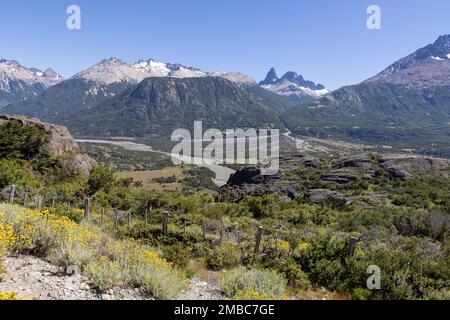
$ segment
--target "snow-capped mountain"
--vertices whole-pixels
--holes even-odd
[[[0,107],[12,102],[20,101],[40,94],[48,88],[55,85],[64,80],[64,78],[51,69],[48,69],[44,71],[34,68],[26,68],[16,61],[12,60],[0,59]]]
[[[99,63],[73,76],[72,79],[78,79],[89,80],[100,84],[107,85],[125,82],[135,84],[139,83],[146,78],[153,77],[193,78],[210,76],[217,77],[223,77],[235,83],[243,85],[248,84],[252,84],[256,85],[256,81],[249,76],[241,73],[225,72],[206,72],[194,67],[189,67],[179,64],[175,64],[159,62],[152,59],[148,60],[141,60],[133,64],[129,64],[117,58],[104,59]]]
[[[418,50],[406,57],[399,60],[377,75],[365,81],[365,83],[371,83],[375,82],[384,83],[390,83],[416,89],[422,89],[440,86],[450,86],[450,35],[442,35],[432,44],[430,44]]]
[[[266,77],[265,80],[261,81],[260,84],[263,88],[278,94],[288,96],[303,96],[320,97],[330,92],[324,87],[324,86],[305,79],[300,75],[296,73],[291,71],[286,73],[280,79],[278,76],[275,69],[271,68]]]

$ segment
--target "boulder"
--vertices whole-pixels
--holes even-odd
[[[313,189],[305,193],[305,198],[307,198],[310,202],[315,204],[319,204],[329,199],[343,200],[347,204],[351,203],[351,200],[347,198],[341,193],[334,191],[333,191],[326,189]]]

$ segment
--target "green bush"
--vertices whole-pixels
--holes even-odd
[[[355,300],[369,300],[371,297],[373,293],[374,292],[370,290],[365,288],[355,288],[352,293],[352,299]]]
[[[40,184],[36,178],[32,176],[32,175],[26,167],[26,164],[22,161],[4,159],[0,159],[0,189],[10,185],[14,184],[18,186],[27,186],[36,187],[40,185]]]
[[[229,298],[243,300],[262,300],[277,299],[279,300],[283,298],[285,291],[285,280],[278,273],[268,270],[248,270],[244,268],[239,268],[222,273],[222,274],[219,280],[222,289]]]
[[[170,245],[163,247],[163,252],[164,258],[168,261],[181,268],[185,268],[189,262],[190,257],[191,259],[192,250],[189,246],[185,246],[180,243]]]
[[[236,245],[230,244],[222,244],[206,251],[205,262],[208,268],[212,270],[219,270],[232,268],[237,266],[241,261],[241,254],[239,250]]]
[[[309,289],[311,286],[311,284],[306,273],[302,271],[301,267],[289,253],[277,252],[279,253],[274,252],[267,254],[263,257],[262,265],[266,268],[275,270],[284,276],[289,286],[296,289]]]

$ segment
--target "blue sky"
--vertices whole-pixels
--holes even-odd
[[[24,0],[0,1],[0,57],[17,60],[25,66],[43,68],[51,67],[67,77],[105,58],[118,57],[130,62],[140,59],[152,58],[167,62],[177,62],[210,71],[239,71],[250,74],[257,80],[263,79],[269,68],[275,67],[280,75],[289,70],[296,71],[308,79],[322,83],[333,90],[343,85],[357,83],[377,73],[396,60],[435,40],[441,34],[450,33],[450,0],[411,1],[407,0],[218,0],[42,0],[38,1]],[[371,4],[380,5],[382,12],[382,30],[371,31],[366,28],[366,9]],[[72,4],[80,5],[82,12],[82,29],[74,31],[66,29],[66,8]]]

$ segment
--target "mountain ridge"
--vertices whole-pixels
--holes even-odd
[[[268,73],[265,79],[258,84],[268,90],[281,95],[292,96],[309,96],[317,98],[326,94],[330,92],[320,83],[317,84],[310,80],[306,80],[300,75],[292,71],[287,71],[280,79],[278,76],[275,68],[271,68]]]
[[[43,71],[36,68],[28,68],[21,65],[18,61],[14,60],[0,59],[0,107],[1,107],[10,103],[17,102],[40,94],[49,88],[64,80],[64,78],[50,68]]]

